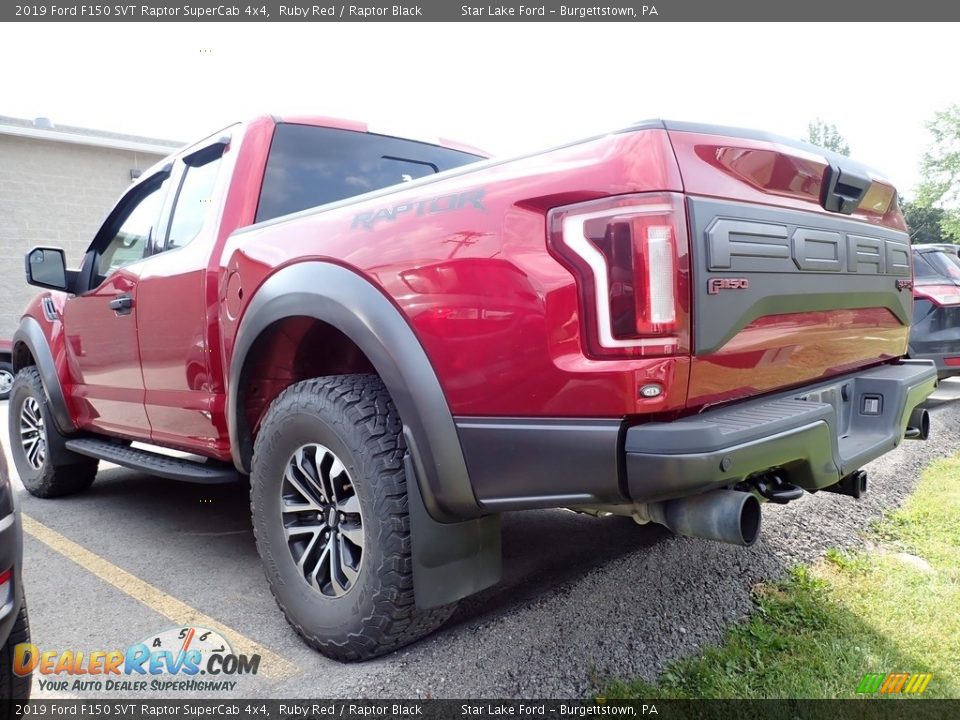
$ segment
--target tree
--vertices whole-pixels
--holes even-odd
[[[932,136],[932,144],[929,150],[924,154],[921,167],[922,180],[918,192],[918,205],[941,210],[940,228],[944,239],[951,242],[960,243],[960,105],[952,105],[945,110],[936,113],[933,120],[926,125]]]
[[[846,156],[850,156],[850,148],[848,143],[839,132],[836,125],[827,123],[818,117],[813,121],[808,124],[808,133],[805,140],[810,143],[833,151]]]
[[[945,213],[941,208],[923,206],[916,202],[908,201],[900,197],[900,206],[908,227],[912,243],[929,243],[952,242],[952,238],[942,236],[941,226]]]

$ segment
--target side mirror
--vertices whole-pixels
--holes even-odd
[[[40,287],[63,291],[67,291],[67,274],[64,250],[57,248],[37,247],[28,252],[25,259],[26,279],[29,284]]]

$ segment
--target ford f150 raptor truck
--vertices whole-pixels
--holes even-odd
[[[253,524],[268,583],[288,620],[309,643],[334,659],[362,659],[388,652],[443,624],[458,599],[496,583],[500,575],[499,515],[517,509],[562,508],[660,523],[679,533],[750,546],[759,534],[761,502],[786,503],[822,489],[857,497],[867,488],[863,466],[909,438],[926,438],[930,421],[919,405],[934,388],[937,373],[930,361],[904,361],[912,310],[911,252],[894,186],[873,170],[815,147],[753,131],[654,120],[524,158],[497,160],[450,142],[429,143],[374,133],[362,124],[311,117],[263,117],[227,128],[146,171],[110,212],[77,269],[67,269],[61,249],[37,247],[26,255],[27,280],[46,290],[28,306],[14,338],[10,424],[16,467],[28,491],[40,497],[64,496],[91,485],[100,459],[178,480],[213,483],[249,476]]]

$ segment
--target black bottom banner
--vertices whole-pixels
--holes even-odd
[[[273,720],[318,720],[332,718],[363,720],[370,718],[429,718],[433,719],[486,718],[513,719],[611,717],[691,720],[767,718],[789,720],[835,720],[839,718],[934,720],[960,717],[960,700],[887,699],[829,700],[611,700],[599,698],[595,700],[322,700],[189,700],[115,700],[34,700],[26,702],[5,701],[6,717],[36,718],[42,720],[61,718],[110,718],[114,720],[139,720],[147,718],[261,718]]]

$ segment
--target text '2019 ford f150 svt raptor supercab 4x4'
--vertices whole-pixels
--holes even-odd
[[[863,466],[909,438],[925,438],[930,420],[919,405],[934,388],[937,373],[930,361],[904,361],[912,309],[910,247],[894,186],[873,170],[815,147],[747,130],[655,121],[529,156],[497,161],[455,143],[428,143],[369,132],[363,124],[312,117],[263,117],[228,128],[160,162],[125,193],[93,239],[78,269],[67,269],[62,250],[36,247],[26,256],[27,281],[46,289],[26,310],[14,339],[10,424],[17,470],[30,493],[47,498],[82,491],[93,482],[100,460],[194,482],[230,482],[249,475],[253,524],[268,583],[289,621],[309,643],[335,659],[364,659],[395,649],[439,627],[459,599],[495,583],[500,576],[500,515],[506,511],[551,507],[627,515],[689,535],[750,546],[759,533],[761,502],[786,503],[821,489],[858,497],[866,488]]]

